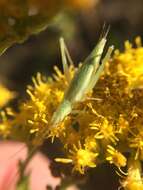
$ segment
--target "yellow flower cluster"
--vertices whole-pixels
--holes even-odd
[[[46,128],[47,130],[48,123],[55,109],[60,102],[63,96],[64,90],[64,83],[66,83],[64,79],[60,78],[60,76],[62,76],[61,72],[55,67],[56,72],[57,70],[57,75],[53,76],[54,79],[55,77],[55,81],[52,81],[54,80],[50,78],[45,82],[44,83],[45,78],[39,72],[36,77],[35,79],[34,76],[32,80],[33,82],[33,86],[28,85],[27,89],[27,93],[29,96],[29,100],[25,102],[21,102],[19,106],[19,111],[15,113],[12,109],[8,108],[7,107],[6,112],[5,116],[13,118],[11,120],[7,120],[2,117],[3,121],[8,122],[6,129],[8,128],[10,130],[9,133],[12,138],[17,140],[24,141],[31,144],[40,144],[43,139],[40,137],[43,132]],[[34,138],[31,137],[34,136]],[[12,126],[14,127],[9,127]]]
[[[141,63],[143,60],[143,49],[141,46],[141,41],[140,37],[137,37],[135,41],[136,41],[137,48],[136,49],[132,47],[132,44],[128,41],[125,42],[125,52],[123,53],[118,52],[120,51],[116,51],[114,57],[115,61],[118,65],[118,72],[119,72],[123,75],[125,75],[128,81],[129,88],[142,88],[143,86],[143,66]]]
[[[141,161],[143,158],[143,90],[142,86],[143,66],[143,48],[141,45],[141,41],[138,37],[136,40],[136,47],[134,47],[128,42],[125,43],[125,51],[122,53],[116,51],[113,57],[107,65],[103,74],[100,78],[92,93],[88,94],[84,101],[78,102],[72,113],[65,117],[66,118],[53,129],[49,133],[49,123],[52,116],[63,97],[65,91],[68,86],[65,76],[56,66],[55,69],[55,73],[52,78],[44,79],[42,75],[38,73],[36,78],[33,78],[33,85],[27,87],[27,92],[29,96],[28,100],[20,104],[18,113],[15,113],[9,109],[7,109],[6,115],[10,115],[12,119],[6,121],[5,130],[9,129],[9,135],[13,138],[25,141],[35,146],[41,144],[46,137],[58,137],[63,144],[67,157],[65,158],[55,158],[56,161],[64,163],[73,163],[73,169],[83,174],[88,167],[93,167],[104,162],[108,162],[111,164],[115,164],[118,168],[126,166],[130,156],[132,156],[134,161]],[[74,66],[70,66],[69,71],[73,75],[76,69]],[[124,181],[121,186],[126,186]],[[127,152],[128,157],[124,156]],[[1,133],[5,134],[3,129]]]

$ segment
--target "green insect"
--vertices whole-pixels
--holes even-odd
[[[51,128],[56,127],[59,123],[63,121],[65,117],[71,113],[76,102],[80,102],[83,101],[88,92],[89,92],[93,89],[99,78],[104,68],[105,63],[108,61],[113,50],[113,46],[110,46],[105,56],[101,61],[101,59],[105,45],[107,41],[106,37],[107,37],[108,30],[105,32],[103,32],[102,36],[96,46],[91,53],[85,60],[75,74],[72,80],[70,81],[69,74],[66,56],[69,60],[71,63],[71,59],[65,44],[63,38],[60,39],[61,55],[62,55],[63,69],[68,82],[69,80],[70,82],[68,87],[65,93],[62,101],[57,109],[54,113],[51,120],[50,125]]]

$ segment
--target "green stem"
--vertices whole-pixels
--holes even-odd
[[[31,160],[32,158],[35,154],[37,150],[37,147],[33,148],[32,146],[32,148],[28,147],[28,153],[27,158],[23,161],[20,162],[19,169],[20,176],[18,182],[19,184],[25,177],[25,171],[27,166]]]

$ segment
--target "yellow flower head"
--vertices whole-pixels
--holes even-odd
[[[95,136],[96,139],[103,139],[103,140],[107,141],[107,143],[111,141],[111,142],[116,143],[117,140],[118,142],[118,138],[116,137],[115,132],[114,125],[109,124],[108,120],[105,118],[103,118],[103,120],[100,124],[100,122],[97,123],[96,121],[90,124],[92,130],[93,128],[96,131]]]
[[[128,167],[128,172],[127,177],[123,180],[121,182],[121,186],[126,190],[143,190],[143,180],[141,176],[141,163],[139,161],[129,160]]]
[[[107,152],[108,152],[108,156],[106,158],[107,161],[109,161],[109,163],[114,164],[118,167],[120,167],[118,168],[122,167],[126,166],[126,160],[125,156],[122,155],[124,154],[122,154],[117,150],[110,145],[108,145]]]
[[[133,137],[129,139],[129,146],[133,149],[135,149],[135,160],[140,159],[138,158],[143,159],[143,130],[140,130],[137,135],[134,135],[133,133]]]
[[[69,150],[69,159],[67,159],[57,158],[56,161],[66,163],[70,163],[70,161],[73,165],[74,164],[73,170],[75,170],[81,173],[82,174],[84,174],[85,169],[88,167],[96,167],[96,159],[98,155],[98,153],[93,152],[85,148],[82,148],[80,141],[77,148],[74,144],[73,149],[74,150]]]
[[[1,84],[0,85],[0,108],[1,108],[6,105],[9,101],[15,97],[17,95],[15,93],[10,91],[5,87]]]

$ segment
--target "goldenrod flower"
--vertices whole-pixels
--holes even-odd
[[[121,167],[125,167],[126,165],[126,159],[124,155],[122,154],[117,150],[110,145],[108,145],[107,152],[108,156],[106,158],[107,162],[108,160],[110,164],[115,164],[116,166],[120,168]]]
[[[80,142],[79,141],[78,146],[75,146],[74,144],[72,151],[70,148],[69,153],[69,158],[67,159],[57,158],[56,161],[66,163],[70,163],[70,162],[74,164],[73,170],[79,171],[82,174],[84,174],[85,168],[90,167],[96,167],[96,158],[98,155],[98,153],[97,152],[93,152],[85,148],[82,148],[82,146]]]
[[[108,143],[111,141],[112,142],[116,144],[116,141],[118,141],[118,137],[117,139],[115,131],[115,126],[113,124],[109,124],[108,120],[105,118],[103,118],[103,120],[100,124],[99,120],[98,122],[96,121],[90,124],[92,130],[93,128],[96,132],[95,133],[95,138],[98,139],[102,139]]]
[[[127,177],[123,180],[121,182],[121,186],[126,190],[143,190],[143,181],[141,172],[142,172],[141,168],[141,164],[140,161],[134,161],[132,158],[130,161],[129,159],[128,166],[128,170]]]
[[[141,45],[141,41],[140,37],[137,37],[135,41],[136,43],[137,48],[134,48],[130,42],[128,41],[125,42],[125,52],[123,53],[118,52],[120,51],[116,51],[115,54],[114,58],[118,68],[118,71],[121,75],[126,76],[128,83],[130,89],[143,87],[142,82],[143,84],[143,65],[141,64],[143,61],[143,48]]]
[[[10,126],[7,128],[11,129],[11,133],[10,134],[12,138],[34,144],[35,145],[41,144],[43,140],[47,137],[51,135],[52,134],[47,133],[49,125],[48,125],[53,113],[56,109],[63,97],[64,91],[67,85],[67,82],[64,75],[55,67],[55,72],[56,74],[52,77],[56,80],[54,80],[51,78],[46,79],[46,78],[39,73],[37,74],[36,78],[32,77],[33,85],[29,85],[27,88],[27,94],[29,95],[29,99],[25,102],[22,102],[19,106],[19,112],[15,112],[11,110],[7,111],[7,115],[11,116],[12,118],[10,121]],[[59,136],[58,133],[58,129],[57,132],[55,131],[50,132],[55,136]],[[63,126],[65,128],[63,124],[64,123],[61,123],[59,131],[62,133],[61,127]],[[71,76],[73,71],[74,73],[72,66],[71,68]]]
[[[0,85],[0,108],[1,108],[6,105],[9,101],[15,97],[17,95],[15,93],[10,91],[5,87],[1,84]]]
[[[53,82],[51,78],[48,79],[48,81],[44,81],[44,80],[40,73],[38,73],[36,78],[37,79],[33,78],[33,82],[34,86],[28,86],[27,91],[28,94],[30,99],[26,102],[21,104],[19,108],[20,112],[19,113],[15,113],[15,117],[13,121],[13,125],[17,125],[22,127],[21,130],[23,130],[23,138],[28,140],[32,134],[33,138],[34,136],[33,142],[34,144],[38,144],[42,142],[45,137],[49,136],[45,133],[43,138],[43,134],[48,128],[48,123],[54,111],[61,100],[62,100],[63,94],[64,83],[62,82],[66,82],[62,80],[59,82]],[[12,128],[12,132],[13,134],[13,130]],[[62,88],[61,90],[59,89]]]
[[[136,152],[135,153],[135,160],[139,159],[143,159],[143,131],[141,130],[140,130],[137,135],[132,134],[134,135],[133,136],[129,141],[129,145],[133,150],[134,148]]]

